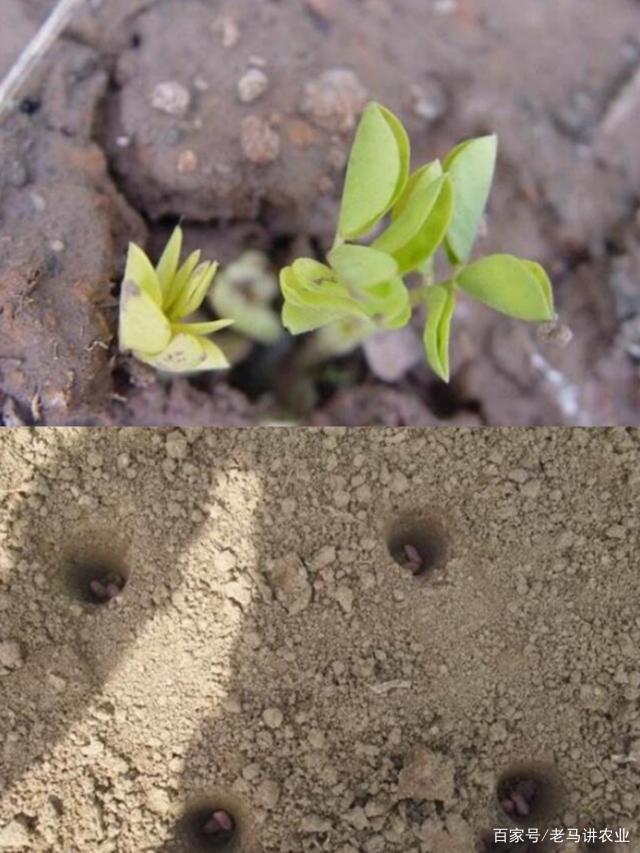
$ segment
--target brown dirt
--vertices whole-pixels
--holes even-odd
[[[186,853],[193,809],[227,809],[238,821],[236,853],[328,851],[343,853],[471,853],[491,827],[509,825],[495,798],[517,780],[534,778],[542,794],[529,820],[537,826],[626,827],[631,835],[630,853],[640,851],[640,714],[638,536],[640,434],[633,431],[332,430],[166,431],[62,429],[4,431],[0,436],[1,521],[0,591],[0,850]],[[128,576],[123,593],[106,606],[83,601],[77,583],[98,565]],[[416,577],[393,560],[399,534],[433,557],[432,571]],[[547,852],[580,848],[552,844]]]
[[[418,161],[442,154],[460,138],[491,129],[501,134],[501,160],[482,250],[509,250],[542,260],[554,273],[561,319],[574,330],[574,344],[560,351],[541,345],[531,330],[464,301],[453,333],[455,399],[446,416],[432,402],[429,373],[422,364],[392,389],[405,411],[426,411],[434,421],[473,416],[488,424],[638,424],[638,301],[633,270],[638,262],[637,76],[640,65],[639,15],[636,0],[618,0],[613,9],[597,0],[569,0],[562,4],[500,0],[391,0],[220,2],[202,0],[112,0],[80,15],[26,91],[37,112],[12,116],[0,129],[0,213],[2,220],[0,267],[0,334],[10,345],[0,351],[0,387],[6,423],[128,423],[129,397],[137,393],[129,361],[114,358],[115,311],[110,299],[122,271],[124,239],[130,237],[157,247],[170,222],[183,216],[190,241],[216,246],[223,261],[247,245],[262,244],[277,265],[287,262],[294,251],[325,248],[331,241],[344,164],[358,112],[367,97],[390,105],[408,125]],[[281,375],[296,364],[289,352],[274,355],[265,374],[256,382],[265,354],[257,348],[231,386],[257,404],[253,419],[331,421],[333,386],[292,407],[283,393]],[[4,0],[0,14],[0,74],[51,6],[51,0]],[[376,386],[383,395],[389,390],[366,370],[342,391],[351,424],[371,423],[360,406],[361,388]],[[199,405],[186,403],[179,422],[199,424]],[[249,91],[246,74],[265,74],[266,90]],[[171,83],[174,102],[158,99],[158,85]],[[219,384],[200,382],[197,389],[206,394]]]

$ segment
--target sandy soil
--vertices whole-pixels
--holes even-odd
[[[5,430],[0,435],[1,525],[0,590],[0,850],[108,852],[205,850],[358,853],[448,853],[580,850],[576,844],[489,846],[482,837],[495,826],[514,826],[498,808],[496,786],[515,777],[536,779],[539,795],[529,821],[536,827],[626,827],[632,843],[586,849],[640,851],[640,713],[638,535],[640,434],[633,431],[411,431],[167,431]],[[219,849],[189,837],[201,804],[229,810],[238,821],[235,842]],[[122,593],[103,606],[87,602],[86,572],[106,569],[128,580]],[[417,577],[392,558],[401,544],[414,544],[430,569]]]
[[[299,420],[321,425],[453,425],[638,424],[639,299],[638,293],[638,95],[640,91],[640,15],[636,0],[519,0],[264,0],[109,0],[93,0],[27,87],[21,109],[0,127],[0,412],[6,424],[236,425]],[[452,387],[443,391],[419,358],[393,386],[383,383],[360,354],[309,376],[299,365],[299,341],[266,352],[256,346],[233,374],[167,384],[115,351],[115,304],[127,237],[146,243],[156,254],[174,221],[183,218],[189,246],[201,246],[227,264],[248,246],[262,247],[276,267],[300,253],[322,253],[331,242],[345,163],[359,111],[369,97],[384,101],[400,115],[411,133],[417,162],[441,155],[462,138],[496,129],[501,139],[500,163],[482,251],[509,250],[544,262],[553,274],[562,321],[574,330],[574,343],[562,351],[545,345],[528,328],[464,301],[455,325]],[[0,6],[0,74],[51,8],[52,0],[4,0]],[[168,83],[180,98],[159,97]]]

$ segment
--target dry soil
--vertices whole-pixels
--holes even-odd
[[[638,534],[640,433],[624,430],[248,431],[18,430],[0,433],[0,850],[109,853],[199,850],[188,840],[189,818],[200,805],[228,808],[239,822],[234,852],[467,853],[474,851],[577,851],[578,845],[482,847],[485,832],[510,823],[497,809],[496,786],[509,776],[535,776],[543,799],[531,822],[541,828],[628,828],[632,843],[583,849],[640,851],[640,711]],[[80,587],[83,571],[106,566],[128,578],[123,593],[104,606],[88,603]],[[416,545],[431,569],[417,578],[392,558],[402,542]]]

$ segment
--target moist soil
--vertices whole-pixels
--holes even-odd
[[[637,572],[640,433],[624,430],[222,430],[5,430],[0,436],[1,522],[0,591],[0,851],[127,853],[223,850],[238,853],[393,853],[615,851],[619,845],[538,844],[490,845],[494,828],[628,829],[628,853],[640,851],[640,584]],[[126,578],[126,586],[109,602],[87,601],[85,580],[97,574]],[[401,540],[424,565],[416,574],[397,551]]]
[[[636,0],[568,0],[562,3],[533,0],[263,0],[91,0],[25,87],[18,109],[0,126],[0,403],[4,424],[243,425],[279,422],[331,425],[453,425],[636,424],[638,419],[640,225],[637,216],[640,181],[636,142],[640,128],[640,11]],[[441,156],[462,138],[494,130],[501,136],[500,164],[480,248],[484,252],[509,251],[542,261],[554,276],[560,320],[573,331],[573,342],[562,349],[525,326],[463,300],[454,327],[452,384],[446,389],[425,368],[418,326],[354,355],[311,370],[305,369],[307,338],[267,348],[242,343],[240,363],[229,373],[169,381],[116,352],[116,304],[128,239],[144,244],[155,257],[176,221],[182,220],[189,248],[200,247],[226,265],[250,247],[264,251],[276,268],[300,254],[322,255],[331,244],[346,160],[358,117],[367,99],[378,99],[399,114],[412,136],[416,163]],[[51,0],[3,0],[0,12],[0,73],[4,73],[53,6]]]

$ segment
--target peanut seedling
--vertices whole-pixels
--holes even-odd
[[[455,147],[442,163],[438,159],[410,173],[410,141],[402,123],[385,107],[371,102],[362,116],[350,156],[334,245],[324,262],[303,257],[281,271],[280,282],[284,299],[283,324],[294,335],[321,329],[335,341],[336,352],[350,350],[379,329],[397,329],[409,323],[415,310],[424,305],[427,315],[423,338],[427,361],[438,376],[448,382],[450,373],[449,340],[457,296],[461,291],[501,313],[530,322],[548,322],[555,318],[551,282],[540,264],[501,253],[469,262],[492,186],[497,154],[497,139],[494,135],[468,140]],[[440,282],[434,281],[435,257],[439,251],[447,259],[451,273]],[[416,274],[420,285],[409,290],[405,278]]]
[[[186,322],[200,307],[210,288],[217,269],[217,263],[200,262],[200,251],[194,252],[179,266],[183,237],[181,227],[176,227],[155,269],[144,251],[134,243],[130,244],[126,269],[120,297],[120,317],[119,340],[121,351],[130,351],[140,360],[164,372],[171,373],[190,373],[227,368],[228,362],[223,352],[208,336],[232,324],[234,320],[228,319],[200,322]]]

